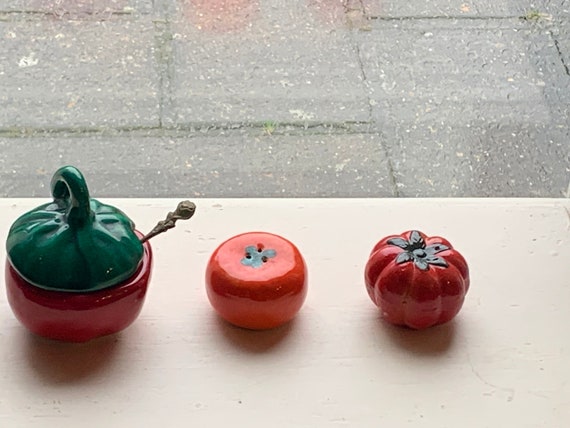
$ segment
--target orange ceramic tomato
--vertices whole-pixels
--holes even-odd
[[[213,307],[222,318],[235,325],[245,328],[258,330],[274,328],[291,320],[303,305],[307,292],[307,269],[302,255],[294,244],[280,236],[265,232],[249,232],[232,237],[220,245],[213,253],[208,263],[206,273],[206,287],[208,297]]]

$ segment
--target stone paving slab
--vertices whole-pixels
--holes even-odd
[[[366,14],[370,17],[379,18],[407,18],[412,17],[416,18],[451,17],[466,17],[479,16],[483,13],[480,1],[448,0],[434,0],[430,1],[420,0],[409,0],[404,2],[396,0],[363,0]]]
[[[459,18],[466,17],[505,17],[534,16],[538,13],[545,14],[569,15],[570,4],[569,0],[438,0],[409,0],[405,1],[395,0],[362,0],[366,15],[373,18],[420,18],[453,17]]]
[[[537,20],[541,19],[550,20],[566,19],[570,18],[570,0],[524,0],[518,1],[514,0],[510,0],[512,4],[513,9],[522,11],[521,15],[531,19]]]
[[[570,175],[570,150],[567,127],[552,128],[547,125],[503,124],[480,124],[473,126],[415,126],[408,129],[389,129],[388,152],[397,185],[397,194],[402,197],[434,197],[438,196],[457,197],[468,195],[477,195],[481,197],[566,197]]]
[[[51,15],[55,18],[78,19],[91,18],[104,19],[114,14],[125,15],[137,13],[143,13],[150,14],[153,10],[153,0],[0,0],[0,12],[12,12],[39,13]]]
[[[473,194],[484,196],[565,196],[570,176],[570,117],[567,96],[570,92],[570,83],[550,32],[539,32],[518,20],[481,21],[451,20],[430,22],[375,22],[370,33],[358,34],[364,71],[374,105],[372,112],[385,139],[400,196],[459,196]],[[384,39],[376,36],[380,33],[386,35]]]
[[[527,47],[520,30],[504,23],[470,22],[451,20],[434,22],[410,22],[394,24],[389,22],[375,22],[372,31],[358,34],[364,72],[374,105],[373,114],[380,124],[436,124],[444,122],[449,124],[482,123],[548,123],[550,119],[550,109],[544,97],[545,80],[536,71],[527,53]]]
[[[196,22],[196,10],[182,10],[180,15],[183,19],[173,23],[173,65],[170,113],[166,115],[165,122],[180,125],[199,122],[232,123],[270,121],[301,124],[341,122],[366,122],[370,120],[369,105],[356,50],[349,30],[333,31],[326,20],[321,22],[315,13],[308,13],[306,8],[296,8],[282,2],[273,1],[267,3],[261,13],[254,13],[244,22],[232,22],[229,32],[219,32],[208,17],[201,16],[204,22]],[[234,32],[240,24],[239,37]]]
[[[4,90],[0,95],[0,196],[48,196],[47,186],[52,172],[63,163],[72,163],[84,170],[96,194],[104,196],[174,197],[183,195],[221,197],[336,196],[343,197],[406,196],[570,196],[570,102],[570,27],[569,0],[429,0],[349,0],[345,2],[327,0],[79,0],[0,0],[0,81]]]
[[[371,134],[323,135],[271,135],[259,129],[255,130],[224,132],[203,137],[187,138],[177,136],[171,137],[120,136],[64,137],[39,136],[35,138],[0,138],[0,196],[49,196],[49,181],[55,169],[65,164],[73,164],[82,170],[88,180],[92,194],[104,197],[182,197],[186,196],[247,197],[281,197],[285,195],[296,197],[322,196],[365,197],[386,197],[395,195],[388,164],[379,136]]]
[[[570,129],[570,105],[568,101],[570,94],[570,73],[565,53],[565,46],[569,47],[569,39],[564,36],[570,27],[570,20],[566,23],[555,28],[550,26],[544,27],[539,24],[526,29],[523,35],[526,42],[528,56],[538,75],[545,83],[543,90],[545,99],[550,108],[552,123],[557,124],[563,123]]]
[[[563,63],[564,72],[570,79],[570,18],[569,20],[561,22],[558,27],[552,30],[553,36],[556,41],[556,46],[560,53],[561,59]],[[565,94],[566,102],[569,97],[568,95],[570,92]]]
[[[0,53],[0,76],[3,82],[3,89],[0,95],[0,129],[11,129],[21,127],[43,128],[76,127],[100,128],[111,127],[150,127],[159,125],[159,80],[154,62],[153,49],[154,42],[153,23],[149,20],[106,22],[51,20],[32,20],[28,21],[0,22],[0,36],[2,40],[2,49]]]

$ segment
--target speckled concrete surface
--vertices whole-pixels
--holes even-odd
[[[59,165],[71,163],[83,169],[93,193],[99,196],[316,197],[459,197],[463,196],[568,197],[570,177],[570,0],[407,0],[131,0],[0,0],[0,83],[0,197],[47,196],[50,175]]]
[[[39,143],[36,137],[19,139],[19,151],[12,151],[11,164],[1,163],[6,193],[44,197],[49,190],[50,174],[62,164],[74,164],[83,171],[93,194],[109,196],[121,196],[127,186],[132,194],[159,197],[164,195],[209,197],[222,194],[226,196],[277,197],[288,195],[296,197],[335,196],[395,196],[390,168],[378,134],[314,132],[309,135],[292,128],[285,134],[270,134],[259,129],[209,132],[189,138],[178,134],[159,137],[139,133],[113,136],[45,136],[41,138],[41,145],[49,155],[39,163],[30,163],[28,154],[37,149]],[[13,144],[12,139],[0,138],[0,151],[7,152]]]

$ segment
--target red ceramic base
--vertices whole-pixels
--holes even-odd
[[[17,319],[33,333],[51,339],[72,342],[84,342],[102,336],[118,332],[129,326],[138,316],[143,306],[152,268],[152,250],[148,241],[143,244],[144,252],[140,267],[130,279],[118,285],[103,290],[86,293],[76,293],[44,290],[33,285],[22,278],[7,258],[5,274],[8,301]]]

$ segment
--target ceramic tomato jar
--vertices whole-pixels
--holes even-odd
[[[148,238],[172,226],[175,220],[192,216],[195,208],[191,202],[184,203],[186,210],[182,215],[170,213],[167,226],[164,220],[146,237],[135,229],[134,224],[121,210],[91,198],[84,178],[80,171],[70,165],[59,169],[54,175],[51,182],[52,202],[42,205],[18,218],[12,225],[6,242],[7,256],[5,274],[8,301],[17,319],[33,333],[52,339],[74,342],[81,342],[121,331],[136,319],[142,309],[151,275],[153,261],[152,250]]]
[[[207,265],[206,276],[206,288],[208,297],[213,307],[220,316],[231,324],[248,329],[261,330],[277,327],[293,319],[302,306],[307,294],[307,270],[305,262],[298,248],[290,241],[278,235],[265,232],[249,232],[232,237],[221,244],[212,254]]]
[[[421,329],[448,322],[455,317],[461,308],[470,285],[468,266],[463,256],[446,239],[436,236],[429,237],[420,231],[412,230],[398,235],[387,236],[378,242],[372,250],[365,268],[365,283],[369,297],[379,308],[384,319],[392,324]]]

